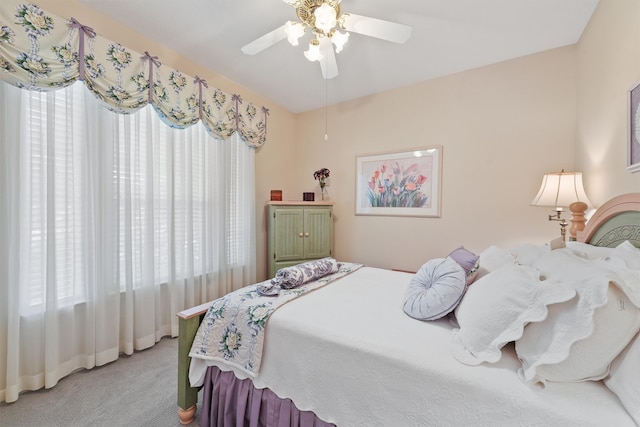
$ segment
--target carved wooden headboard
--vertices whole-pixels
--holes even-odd
[[[629,193],[612,198],[600,207],[589,220],[585,226],[584,230],[577,232],[577,241],[584,242],[597,246],[610,247],[615,247],[622,242],[628,240],[637,247],[640,247],[640,193]]]

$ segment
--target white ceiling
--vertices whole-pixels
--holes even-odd
[[[295,10],[281,0],[79,0],[85,5],[184,55],[188,58],[228,78],[294,113],[301,112],[407,85],[545,50],[572,44],[578,41],[599,0],[343,0],[340,10],[409,25],[414,29],[409,40],[401,45],[353,33],[343,51],[337,57],[339,75],[325,83],[318,63],[310,63],[303,55],[310,37],[306,35],[296,48],[284,40],[254,56],[247,56],[241,52],[241,47],[290,20],[296,20]]]

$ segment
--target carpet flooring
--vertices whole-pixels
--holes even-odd
[[[130,356],[121,356],[117,361],[89,370],[78,371],[60,380],[56,386],[50,389],[22,393],[17,401],[12,403],[0,403],[0,427],[77,427],[84,426],[99,427],[132,426],[175,427],[180,425],[177,413],[177,360],[178,338],[164,338],[152,348],[135,353]],[[188,426],[196,427],[203,393],[199,394],[197,419]]]

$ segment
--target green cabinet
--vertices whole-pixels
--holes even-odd
[[[278,269],[315,259],[332,256],[333,242],[333,202],[269,202],[268,207],[267,219],[268,239],[268,277],[274,277]]]

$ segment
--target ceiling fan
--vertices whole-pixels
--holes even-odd
[[[282,0],[294,8],[298,17],[298,22],[288,21],[281,26],[251,42],[241,48],[242,52],[248,55],[254,55],[281,41],[286,38],[294,46],[298,45],[299,40],[309,27],[313,36],[309,43],[309,49],[303,53],[308,60],[320,62],[323,78],[328,79],[338,76],[338,70],[335,54],[340,52],[348,40],[350,32],[364,35],[401,44],[407,41],[411,34],[412,30],[410,26],[370,17],[347,13],[341,13],[340,4],[342,0]]]

